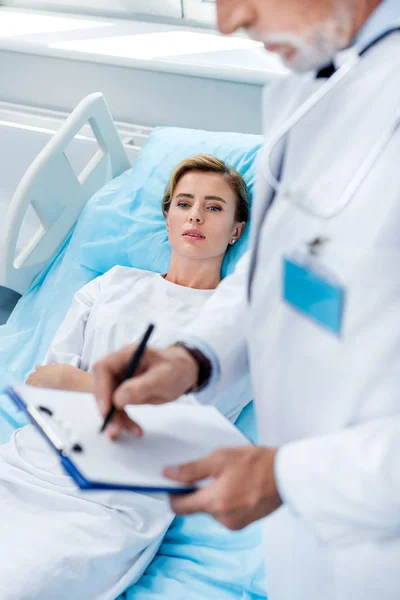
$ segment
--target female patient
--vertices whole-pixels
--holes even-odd
[[[154,555],[172,518],[167,502],[159,497],[119,492],[81,493],[62,471],[57,459],[30,425],[16,432],[8,444],[0,448],[0,537],[5,545],[0,564],[0,599],[5,600],[91,600],[112,599],[139,577]],[[161,275],[132,268],[117,267],[88,284],[75,295],[71,308],[53,341],[44,362],[27,380],[33,386],[86,391],[92,390],[91,365],[103,356],[139,339],[150,321],[157,325],[151,343],[166,346],[210,297],[220,281],[221,266],[228,247],[239,239],[248,218],[248,191],[242,177],[215,157],[200,155],[186,160],[177,167],[167,187],[163,201],[163,211],[172,252],[168,273]],[[251,397],[231,399],[234,406],[244,405]]]

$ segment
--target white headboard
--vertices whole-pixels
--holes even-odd
[[[102,93],[95,93],[84,99],[73,112],[33,162],[20,183],[8,207],[4,222],[0,227],[1,252],[0,257],[0,285],[22,294],[26,291],[34,279],[55,254],[76,222],[87,201],[108,181],[116,177],[132,166],[120,138]],[[100,149],[80,174],[76,175],[66,155],[69,146],[85,124],[90,124]],[[17,241],[26,212],[29,206],[34,209],[40,221],[40,225],[33,237],[22,249],[17,252]]]

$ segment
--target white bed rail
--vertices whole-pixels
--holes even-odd
[[[115,127],[112,117],[102,94],[94,93],[81,102],[30,166],[18,187],[9,205],[1,231],[0,278],[0,285],[22,294],[26,291],[34,279],[55,254],[76,222],[83,208],[92,195],[108,181],[116,177],[132,166]],[[73,140],[86,124],[90,124],[100,149],[80,174],[76,175],[65,153]],[[17,241],[26,212],[30,204],[35,211],[41,224],[31,240],[17,253]]]

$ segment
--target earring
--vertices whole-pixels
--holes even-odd
[[[231,242],[231,245],[234,245],[235,244],[237,240],[236,239],[232,239],[234,240],[231,240],[230,244]]]

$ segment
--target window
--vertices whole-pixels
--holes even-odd
[[[91,14],[106,15],[123,15],[146,14],[180,18],[182,17],[182,4],[181,0],[4,0],[0,1],[0,5],[14,7],[18,7],[47,10],[56,10],[68,12],[76,12],[80,10]]]
[[[216,22],[216,11],[215,0],[0,0],[0,5],[5,6],[47,10],[52,11],[56,10],[66,12],[83,12],[94,15],[103,16],[117,16],[154,15],[160,17],[176,18],[181,19],[182,17],[192,21],[214,26]]]
[[[216,20],[216,11],[215,0],[183,0],[183,11],[184,17],[191,20],[200,21],[204,23],[210,23],[215,24]]]

